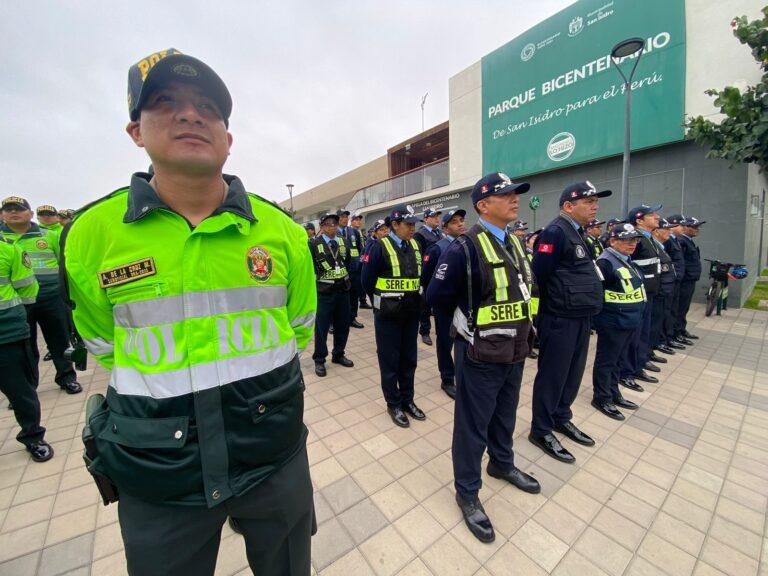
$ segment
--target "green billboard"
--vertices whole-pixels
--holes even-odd
[[[625,94],[622,79],[610,55],[612,46],[625,39],[637,36],[647,41],[633,80],[631,147],[636,150],[683,139],[685,84],[685,0],[581,0],[536,26],[482,59],[482,94],[483,174],[498,170],[517,177],[622,153],[624,145]],[[618,64],[628,74],[635,62],[629,56]]]

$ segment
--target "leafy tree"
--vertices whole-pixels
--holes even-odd
[[[715,97],[714,104],[725,117],[719,124],[699,116],[688,119],[684,126],[688,129],[688,136],[692,138],[700,145],[711,147],[707,157],[729,160],[732,164],[741,163],[756,163],[762,171],[768,167],[768,72],[768,5],[762,9],[763,18],[749,22],[746,16],[735,18],[731,23],[734,36],[742,43],[752,48],[752,55],[760,66],[763,74],[760,82],[742,92],[738,88],[730,86],[718,91],[713,89],[707,90],[706,94]]]

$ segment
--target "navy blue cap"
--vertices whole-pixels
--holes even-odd
[[[321,226],[327,219],[335,219],[338,224],[339,218],[339,214],[334,212],[329,212],[320,217],[320,218],[319,222]]]
[[[529,229],[528,227],[528,223],[524,221],[520,220],[518,220],[512,225],[511,229],[513,232],[516,231],[524,231]]]
[[[677,224],[671,222],[666,218],[660,218],[658,229],[669,229],[673,228],[677,226]]]
[[[472,202],[475,206],[481,200],[490,196],[495,195],[508,194],[513,192],[517,194],[521,194],[527,192],[530,188],[530,184],[526,182],[518,183],[513,183],[507,175],[498,172],[489,174],[480,179],[474,186],[471,195]]]
[[[437,216],[442,214],[442,211],[438,210],[435,210],[428,208],[424,210],[423,217],[425,219],[432,216]]]
[[[606,223],[604,222],[606,221],[601,221],[597,219],[594,219],[587,223],[586,227],[584,228],[589,228],[597,226],[601,226]]]
[[[462,209],[452,209],[443,214],[442,221],[444,225],[448,223],[453,217],[457,215],[462,217],[466,217],[466,211]]]
[[[615,226],[606,233],[606,237],[609,239],[629,239],[642,237],[642,235],[632,224],[624,223]]]
[[[384,219],[380,219],[376,221],[372,227],[372,231],[377,231],[382,228],[382,227],[387,226],[386,222]]]
[[[611,229],[618,224],[620,224],[626,222],[622,219],[616,218],[612,218],[607,221],[607,230]]]
[[[688,217],[685,221],[684,226],[693,227],[698,227],[707,222],[705,221],[701,221],[694,217]]]
[[[646,205],[644,204],[631,209],[630,209],[627,216],[627,221],[631,223],[635,223],[639,219],[649,214],[656,213],[662,208],[662,204],[656,205]]]
[[[345,215],[349,216],[351,212],[345,209],[341,208],[336,211],[336,216],[340,217],[344,215]]]
[[[407,223],[415,223],[421,220],[415,214],[412,207],[401,203],[393,208],[388,219],[390,221],[404,221]]]
[[[315,225],[311,222],[309,222],[304,224],[304,228],[308,230],[311,229],[311,230],[315,230]]]
[[[666,219],[672,226],[682,225],[684,226],[688,218],[681,214],[674,214],[667,217]]]
[[[571,184],[565,188],[561,195],[559,202],[559,206],[563,206],[565,202],[573,202],[594,196],[600,198],[612,195],[612,191],[608,190],[598,191],[590,181],[584,181]]]

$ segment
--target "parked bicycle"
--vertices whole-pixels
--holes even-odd
[[[728,283],[730,279],[739,280],[747,277],[748,271],[745,265],[741,264],[727,263],[716,260],[704,259],[710,263],[709,277],[712,281],[707,291],[705,315],[709,317],[716,308],[717,315],[721,315],[721,311],[727,309],[728,289]]]

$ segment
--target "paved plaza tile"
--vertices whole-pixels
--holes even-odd
[[[326,379],[314,376],[310,350],[301,359],[306,381],[305,417],[319,531],[313,541],[313,574],[324,576],[520,576],[550,574],[559,576],[648,575],[687,576],[768,576],[768,538],[765,525],[768,502],[768,454],[763,447],[768,436],[768,313],[731,309],[721,318],[704,318],[701,305],[692,308],[690,330],[702,337],[691,349],[667,358],[658,385],[647,385],[645,393],[623,392],[642,407],[621,423],[610,420],[590,407],[593,340],[583,386],[573,408],[576,424],[597,439],[596,447],[586,448],[563,441],[577,457],[576,465],[562,464],[546,456],[528,442],[535,362],[527,361],[514,440],[517,465],[540,479],[543,493],[530,496],[483,472],[482,500],[496,528],[497,540],[488,546],[477,542],[465,527],[454,499],[451,458],[453,403],[440,389],[434,349],[420,343],[415,400],[429,417],[407,429],[396,428],[386,414],[380,388],[370,310],[360,311],[365,330],[352,330],[347,354],[356,364],[351,370],[329,363]],[[104,507],[82,463],[80,437],[87,394],[105,391],[109,375],[93,365],[79,377],[86,393],[68,397],[53,384],[52,364],[41,364],[40,396],[48,439],[57,451],[54,459],[44,464],[32,463],[15,439],[17,427],[5,399],[0,399],[0,576],[113,576],[127,573],[116,505]],[[242,538],[224,527],[216,575],[249,575]]]

